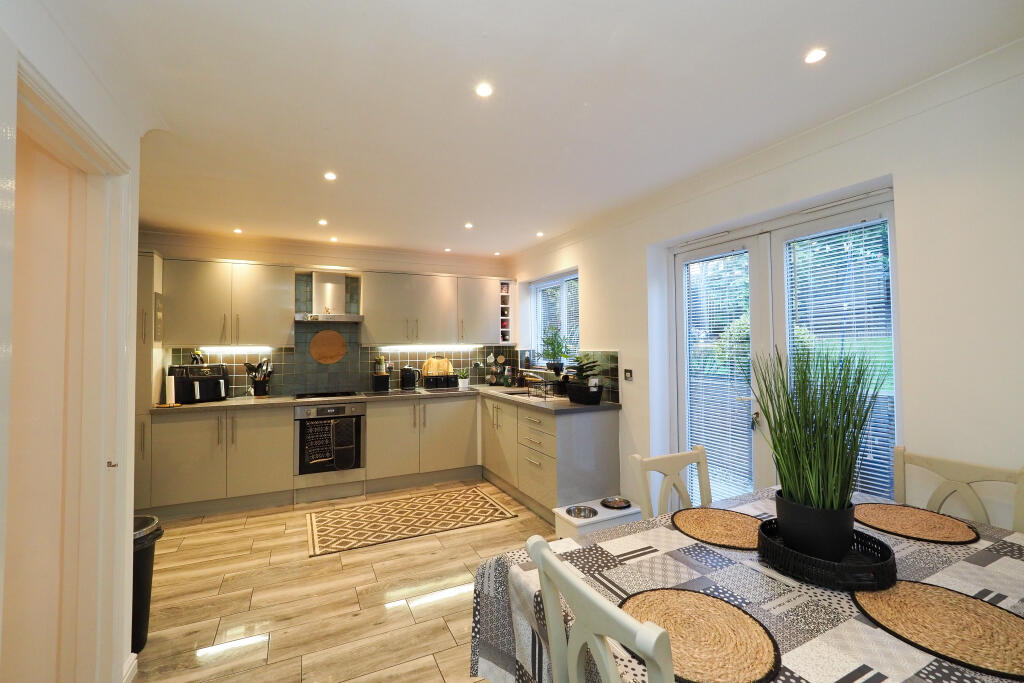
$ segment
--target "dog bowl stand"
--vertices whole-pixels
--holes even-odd
[[[635,504],[629,508],[612,510],[604,507],[600,504],[601,499],[595,499],[568,506],[553,508],[555,519],[555,533],[562,538],[571,538],[579,540],[581,536],[611,527],[639,520],[643,517],[640,508]],[[597,510],[597,515],[587,518],[575,518],[568,515],[565,509],[575,506],[586,506]]]

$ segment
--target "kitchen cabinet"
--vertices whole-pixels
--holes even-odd
[[[134,503],[135,509],[149,508],[151,504],[151,476],[152,472],[151,441],[151,421],[149,415],[136,415],[135,428],[134,487]]]
[[[225,411],[192,414],[180,413],[157,414],[152,416],[151,475],[151,506],[155,507],[222,498],[226,496]]]
[[[279,408],[257,408],[227,411],[226,468],[226,496],[233,497],[288,490],[292,490],[293,464],[294,414],[292,407]]]
[[[483,467],[513,486],[518,486],[516,406],[494,399],[484,398],[482,402],[483,413],[481,417],[482,441],[482,455]]]
[[[476,401],[472,399],[460,398],[420,400],[420,472],[428,472],[467,467],[477,465]]]
[[[168,346],[187,346],[231,344],[231,325],[230,327],[232,263],[174,260],[164,260],[163,276],[164,301],[164,344]]]
[[[156,313],[155,308],[155,296],[162,290],[162,257],[147,251],[138,255],[137,288],[136,380],[135,400],[137,414],[147,413],[154,404],[159,402],[163,383],[163,375],[162,344],[154,339]]]
[[[397,273],[368,272],[363,274],[362,288],[364,321],[361,330],[361,340],[364,345],[381,345],[401,343],[448,344],[456,342],[458,338],[457,309],[458,289],[457,278],[450,276],[420,275]]]
[[[518,449],[518,488],[525,494],[539,503],[546,509],[553,508],[559,506],[558,485],[558,466],[556,458],[534,451],[527,447],[520,445]]]
[[[500,344],[500,310],[499,305],[500,281],[493,279],[458,277],[458,338],[460,343]]]
[[[419,400],[402,400],[404,401],[368,402],[366,408],[366,479],[376,479],[418,473],[420,466]]]
[[[294,269],[280,266],[180,260],[165,260],[163,266],[164,312],[164,346],[187,346],[233,344],[288,346],[294,343]]]
[[[231,303],[232,319],[234,326],[233,343],[240,345],[290,346],[294,344],[295,270],[290,267],[232,263]]]

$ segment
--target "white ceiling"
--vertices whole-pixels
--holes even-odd
[[[470,253],[512,252],[537,242],[538,229],[551,237],[625,201],[834,118],[1024,35],[1024,3],[1019,0],[643,0],[435,0],[431,1],[243,0],[204,1],[44,0],[79,48],[114,69],[130,70],[167,125],[143,138],[141,218],[149,226],[190,231],[281,237],[326,242],[333,234],[343,243]],[[817,44],[827,48],[830,56],[815,67],[803,64],[803,53]],[[480,79],[494,83],[495,94],[485,101],[472,92]],[[332,185],[321,178],[327,168],[340,176]]]

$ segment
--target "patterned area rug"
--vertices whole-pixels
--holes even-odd
[[[478,525],[511,518],[516,516],[477,487],[450,490],[407,498],[323,511],[307,513],[307,534],[310,557],[339,552],[454,529]]]

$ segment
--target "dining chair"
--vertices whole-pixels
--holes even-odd
[[[674,680],[669,635],[664,629],[650,622],[640,622],[605,599],[573,573],[554,553],[543,537],[535,535],[527,539],[526,550],[538,567],[548,640],[553,683],[581,683],[585,682],[586,648],[592,656],[603,683],[622,683],[608,640],[616,641],[644,660],[647,667],[649,683],[670,683]],[[562,598],[575,616],[567,636],[562,615]]]
[[[980,482],[1000,482],[1016,484],[1012,528],[1016,531],[1024,531],[1024,468],[1017,470],[979,465],[908,452],[902,445],[894,449],[894,496],[896,501],[902,504],[906,503],[906,465],[912,465],[927,469],[943,479],[942,483],[933,491],[926,505],[927,509],[938,512],[952,496],[957,495],[970,512],[973,520],[990,524],[987,508],[971,485]]]
[[[641,498],[639,502],[644,519],[648,519],[654,516],[650,494],[650,485],[649,472],[656,471],[663,475],[658,498],[658,514],[666,514],[669,510],[669,498],[672,488],[676,491],[685,507],[693,507],[687,488],[682,478],[682,472],[691,464],[697,465],[701,505],[708,506],[711,502],[711,493],[706,452],[703,446],[697,445],[691,451],[654,457],[643,457],[635,453],[630,456],[630,463],[635,479],[640,486]]]

